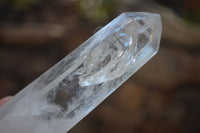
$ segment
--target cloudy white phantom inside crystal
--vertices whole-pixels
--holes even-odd
[[[162,27],[160,15],[151,13],[139,12],[132,12],[128,13],[123,13],[108,24],[71,53],[29,85],[20,92],[13,98],[1,107],[0,108],[0,133],[65,133],[71,129],[76,124],[99,104],[123,83],[132,75],[153,56],[155,55],[158,50],[160,41]]]

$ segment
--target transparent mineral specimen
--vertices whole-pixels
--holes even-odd
[[[137,12],[133,13],[123,13],[95,34],[75,50],[63,59],[20,92],[16,96],[1,107],[0,108],[0,133],[64,133],[69,130],[92,110],[131,76],[156,53],[159,47],[162,27],[160,16],[157,14],[141,12]]]

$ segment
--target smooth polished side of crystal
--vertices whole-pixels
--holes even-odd
[[[1,107],[0,108],[0,133],[64,133],[69,130],[84,117],[90,112],[108,96],[122,84],[152,57],[158,50],[160,41],[162,26],[160,16],[157,14],[141,12],[131,13],[123,13],[108,24],[71,53],[29,85],[20,92],[13,98]]]

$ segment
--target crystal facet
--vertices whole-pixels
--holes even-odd
[[[79,47],[34,81],[20,92],[13,98],[1,107],[0,108],[0,133],[64,133],[69,130],[108,96],[130,77],[156,53],[159,47],[162,27],[160,15],[151,13],[139,12],[134,13],[123,13],[108,24],[85,42]]]

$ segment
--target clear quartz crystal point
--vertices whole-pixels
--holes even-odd
[[[155,55],[159,47],[162,27],[160,15],[151,13],[139,12],[123,13],[108,24],[71,53],[29,85],[20,92],[13,98],[1,107],[0,108],[0,133],[65,133],[68,131],[84,117],[107,97],[132,75],[154,55]]]

